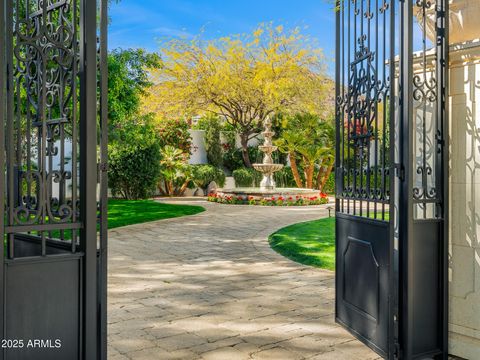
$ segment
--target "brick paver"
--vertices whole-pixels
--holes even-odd
[[[334,323],[334,273],[301,265],[284,258],[271,250],[267,241],[268,235],[286,225],[327,216],[326,207],[254,207],[232,206],[200,202],[208,209],[204,213],[193,216],[130,226],[110,231],[109,266],[109,360],[198,359],[234,360],[239,359],[336,359],[350,359],[367,360],[380,358]],[[181,202],[194,200],[176,200]]]

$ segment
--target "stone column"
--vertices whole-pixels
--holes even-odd
[[[450,243],[450,353],[466,359],[480,359],[480,41],[476,40],[458,45],[452,45],[450,53],[450,160]]]
[[[450,129],[450,230],[449,286],[450,328],[449,346],[451,354],[470,360],[480,359],[480,39],[480,0],[450,0],[449,22],[450,26],[450,109],[449,113]],[[427,12],[427,22],[424,30],[431,41],[435,43],[435,8],[433,5]]]

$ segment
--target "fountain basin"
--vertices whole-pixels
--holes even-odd
[[[261,188],[249,187],[251,188],[217,189],[217,196],[222,197],[229,197],[229,196],[237,198],[240,197],[246,200],[256,200],[269,199],[276,198],[274,199],[283,198],[287,200],[291,197],[294,201],[298,197],[307,199],[320,197],[320,191],[313,189],[287,188],[277,188],[269,190],[265,190]]]
[[[258,171],[264,174],[272,174],[282,169],[285,166],[282,164],[253,164],[252,166]]]
[[[270,154],[274,152],[279,148],[277,146],[271,145],[261,145],[257,147],[263,152],[268,154],[269,152]]]

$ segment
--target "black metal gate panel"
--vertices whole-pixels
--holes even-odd
[[[390,300],[393,227],[392,181],[393,173],[392,157],[394,98],[394,69],[395,1],[349,1],[340,2],[337,18],[337,137],[337,157],[336,172],[337,194],[336,237],[337,241],[336,270],[336,319],[356,336],[383,356],[387,356],[390,351],[389,337],[392,327],[392,308]]]
[[[5,245],[1,247],[0,266],[2,282],[0,300],[0,338],[18,341],[17,346],[9,346],[0,353],[0,359],[106,359],[106,173],[99,171],[106,158],[106,0],[98,3],[94,0],[4,0],[0,8],[0,40],[2,44],[0,62],[0,149],[0,164],[5,170],[0,173],[1,201],[0,228],[4,235]],[[104,71],[99,78],[99,65]],[[101,128],[101,136],[96,135]]]
[[[336,247],[336,320],[367,345],[386,359],[402,359],[447,358],[447,326],[448,322],[446,210],[448,189],[445,183],[448,171],[446,150],[447,142],[446,108],[448,59],[447,50],[448,39],[446,17],[449,1],[409,0],[343,0],[337,2],[336,100]]]

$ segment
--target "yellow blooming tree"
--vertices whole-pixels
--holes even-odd
[[[328,93],[332,91],[331,81],[326,80],[324,62],[321,49],[316,48],[311,40],[302,34],[300,28],[285,29],[281,26],[274,27],[271,23],[260,25],[252,34],[227,37],[205,41],[200,36],[193,39],[175,39],[164,43],[161,48],[162,67],[151,71],[154,84],[144,102],[145,111],[157,113],[160,117],[169,116],[186,118],[207,113],[213,113],[219,115],[235,128],[240,136],[244,163],[248,167],[252,167],[248,154],[248,141],[260,131],[265,118],[278,112],[287,113],[301,113],[305,112],[320,114],[328,110],[328,105],[324,101]]]

